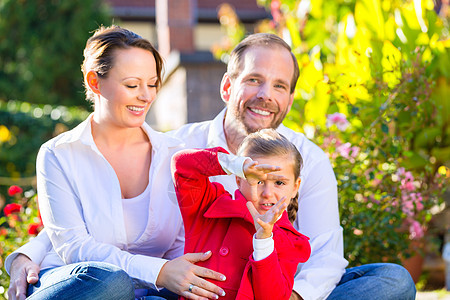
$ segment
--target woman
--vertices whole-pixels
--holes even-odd
[[[181,257],[184,242],[181,217],[175,198],[169,198],[168,189],[172,187],[169,166],[169,159],[180,143],[152,130],[145,122],[145,117],[161,83],[162,58],[148,41],[125,29],[114,26],[107,28],[101,28],[87,41],[82,68],[87,97],[94,105],[94,112],[83,122],[72,130],[62,134],[42,145],[37,158],[37,169],[39,204],[44,225],[53,245],[53,251],[41,264],[42,270],[38,284],[29,287],[30,299],[58,298],[71,299],[132,299],[136,296],[150,299],[151,294],[167,297],[181,295],[191,299],[216,298],[223,290],[201,277],[221,280],[224,275],[193,265],[193,262],[209,259],[210,254],[188,254]],[[191,283],[203,287],[197,296],[188,290]]]

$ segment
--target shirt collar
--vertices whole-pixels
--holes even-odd
[[[226,112],[226,108],[224,108],[212,121],[208,134],[207,147],[210,148],[217,147],[219,146],[225,149],[229,152],[230,152],[227,144],[223,125]]]
[[[207,147],[211,148],[219,146],[225,149],[230,152],[228,147],[224,130],[224,121],[227,110],[227,108],[225,108],[212,120],[208,134]],[[280,124],[276,130],[281,134],[287,137],[290,131],[287,127],[282,124]]]
[[[93,113],[91,113],[86,120],[85,120],[73,129],[71,131],[56,142],[55,146],[58,146],[62,144],[71,143],[78,141],[84,144],[92,147],[96,149],[95,143],[93,139],[91,128],[91,121],[93,117]],[[157,150],[163,147],[173,148],[182,146],[183,142],[177,138],[158,132],[152,129],[145,121],[141,127],[147,135],[152,144],[152,147]]]

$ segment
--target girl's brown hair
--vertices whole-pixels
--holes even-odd
[[[290,155],[292,159],[294,175],[296,181],[300,176],[300,172],[303,165],[303,160],[301,155],[295,146],[286,138],[273,129],[263,129],[256,132],[249,134],[243,141],[238,148],[237,155],[242,156],[254,157],[263,156],[283,156]],[[293,198],[292,198],[288,206],[287,211],[290,221],[293,222],[296,218],[298,207],[298,194]]]
[[[132,47],[140,48],[148,51],[152,53],[155,59],[156,63],[157,80],[156,84],[158,88],[161,86],[162,78],[163,60],[158,52],[149,41],[145,39],[133,32],[115,25],[108,27],[101,27],[95,31],[93,35],[88,40],[84,52],[84,60],[81,68],[85,79],[87,73],[91,70],[95,71],[100,78],[106,78],[114,63],[114,59],[115,55],[114,50],[119,49],[128,49]],[[85,81],[86,99],[93,102],[94,98],[93,92],[89,88],[87,83]]]

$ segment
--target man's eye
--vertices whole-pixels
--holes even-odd
[[[284,185],[286,184],[282,181],[276,181],[276,185],[281,185],[279,186]]]
[[[258,181],[258,185],[264,184],[263,183],[263,181]]]

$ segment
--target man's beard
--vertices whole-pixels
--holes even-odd
[[[243,112],[233,109],[232,113],[234,117],[234,121],[239,125],[240,130],[247,135],[255,132],[262,129],[267,128],[271,128],[276,129],[281,124],[285,117],[288,111],[280,112],[278,106],[266,101],[256,100],[252,100],[245,104]],[[269,126],[259,127],[254,128],[245,122],[245,114],[246,110],[250,107],[256,107],[266,109],[273,113],[278,117],[275,119],[273,119]]]

